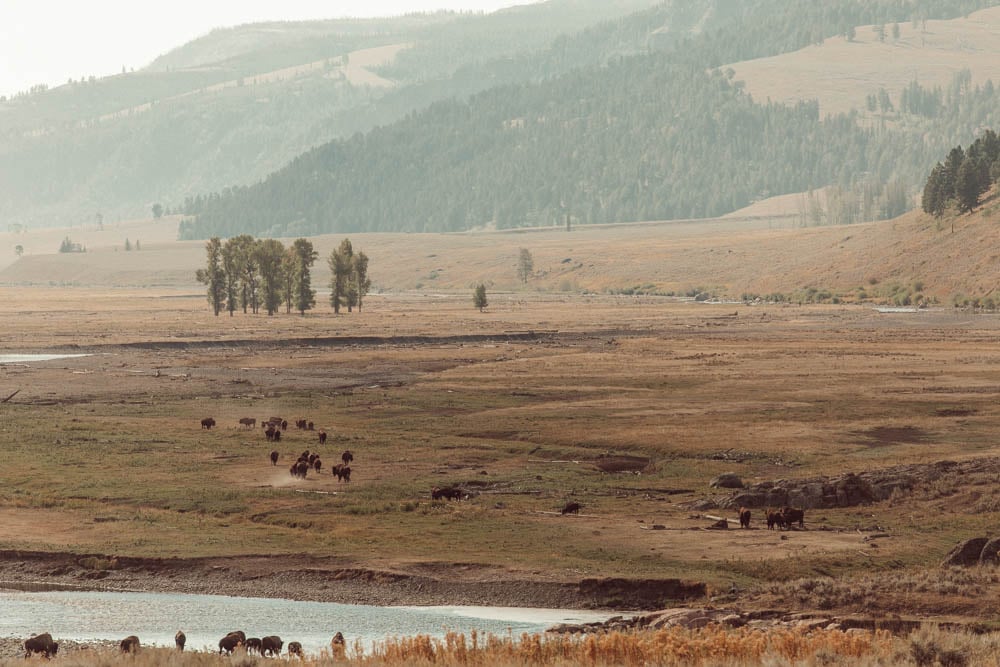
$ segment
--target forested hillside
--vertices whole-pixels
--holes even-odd
[[[714,216],[742,207],[757,198],[831,185],[838,185],[837,208],[823,214],[828,221],[846,222],[898,215],[906,209],[936,155],[983,124],[996,122],[994,87],[962,87],[945,112],[931,119],[915,112],[911,123],[872,127],[851,114],[822,119],[814,103],[786,106],[753,100],[722,64],[781,52],[852,31],[856,25],[959,16],[993,2],[916,2],[843,0],[825,3],[771,0],[719,1],[703,3],[701,12],[669,3],[556,41],[550,50],[533,58],[535,81],[497,87],[467,99],[443,101],[396,123],[310,151],[254,187],[236,187],[186,202],[182,236],[192,238],[239,233],[286,236],[372,230],[454,231],[485,226],[510,227],[571,223],[591,223]],[[588,62],[592,65],[559,75],[557,62]],[[493,62],[494,80],[503,80],[503,65]]]
[[[556,38],[655,4],[656,0],[553,0],[486,15],[445,12],[388,19],[322,21],[252,25],[216,31],[165,55],[144,70],[98,79],[73,80],[51,90],[41,89],[0,102],[0,214],[11,225],[62,225],[147,214],[154,202],[174,209],[188,196],[255,181],[276,170],[309,148],[392,122],[439,99],[476,92],[493,85],[490,63],[515,59],[547,47]],[[358,52],[385,47],[400,60],[392,67],[359,64]],[[351,77],[360,68],[389,78],[391,85],[376,87]],[[507,72],[513,81],[527,81],[534,71]],[[462,67],[463,76],[451,76]]]

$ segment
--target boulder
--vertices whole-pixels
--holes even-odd
[[[984,548],[989,541],[987,537],[976,537],[964,541],[960,543],[947,555],[942,563],[942,567],[951,566],[970,566],[978,563]]]
[[[988,564],[993,565],[1000,563],[1000,537],[995,537],[988,540],[982,549],[979,558],[979,563],[984,565]]]
[[[740,477],[734,473],[725,473],[718,476],[710,482],[710,486],[714,488],[743,489],[744,485]]]

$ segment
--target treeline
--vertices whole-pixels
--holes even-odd
[[[791,106],[756,103],[727,72],[690,62],[690,53],[716,43],[729,28],[721,28],[702,38],[692,36],[674,49],[615,59],[604,67],[576,71],[539,83],[502,86],[463,100],[439,102],[396,123],[309,151],[255,186],[232,188],[186,202],[180,236],[187,239],[248,232],[269,237],[364,231],[454,231],[487,226],[502,228],[548,225],[567,220],[581,224],[717,216],[769,196],[833,185],[852,191],[862,182],[899,183],[914,193],[941,145],[918,134],[953,142],[996,111],[994,87],[961,90],[965,100],[934,121],[944,131],[936,133],[918,116],[906,127],[861,125],[853,114],[821,119],[817,104],[809,102]],[[864,2],[808,3],[761,0],[749,4],[767,12],[750,17],[739,3],[726,3],[729,17],[744,17],[746,30],[763,29],[782,7],[822,28],[820,36],[855,21],[907,18],[975,8],[984,3]],[[898,213],[898,187],[878,210]],[[786,40],[777,30],[768,43],[776,48]],[[741,57],[756,49],[747,41]]]
[[[258,239],[246,234],[232,237],[223,242],[219,237],[210,238],[206,244],[207,259],[206,267],[197,271],[196,279],[207,286],[208,301],[217,317],[225,309],[232,316],[237,309],[256,314],[263,308],[271,316],[284,305],[287,313],[295,309],[303,315],[315,306],[315,292],[311,284],[311,269],[318,256],[311,242],[304,238],[297,239],[287,248],[277,239]],[[371,285],[368,275],[368,257],[362,252],[355,253],[349,239],[344,239],[338,248],[331,252],[328,261],[331,271],[331,305],[337,314],[343,306],[360,310]]]
[[[940,218],[948,209],[954,209],[961,213],[971,212],[980,203],[980,198],[1000,177],[1000,137],[989,128],[964,151],[961,145],[952,148],[943,163],[938,162],[932,170],[924,186],[921,205],[924,211]]]

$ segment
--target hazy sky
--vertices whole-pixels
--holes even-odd
[[[155,2],[144,0],[0,0],[0,95],[9,95],[41,82],[53,86],[63,84],[69,79],[118,73],[123,67],[139,69],[161,54],[215,28],[259,21],[396,15],[444,8],[457,10],[490,11],[507,6],[530,3],[536,0],[172,0]]]

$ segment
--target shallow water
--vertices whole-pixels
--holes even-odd
[[[278,635],[286,642],[299,641],[306,651],[315,653],[328,648],[331,637],[340,630],[350,644],[359,639],[367,651],[373,642],[392,636],[430,635],[443,636],[449,629],[467,634],[472,630],[502,635],[541,632],[557,623],[607,620],[613,613],[583,611],[485,607],[379,607],[271,599],[202,595],[65,591],[35,592],[0,590],[0,636],[26,637],[47,631],[57,640],[118,640],[135,633],[144,645],[173,646],[176,630],[185,631],[188,649],[218,651],[218,640],[230,631],[243,630],[250,636]]]
[[[25,363],[82,357],[91,355],[85,354],[0,354],[0,364],[15,363]]]

